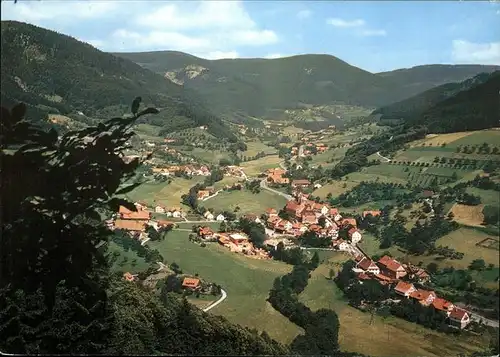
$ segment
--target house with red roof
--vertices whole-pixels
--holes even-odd
[[[213,230],[210,227],[206,226],[202,226],[204,227],[199,227],[198,234],[201,238],[206,239],[210,239],[214,238],[215,234]]]
[[[353,227],[357,227],[357,223],[355,218],[344,218],[342,222],[342,226],[352,225]]]
[[[182,287],[185,288],[192,290],[197,290],[201,287],[200,284],[200,279],[185,277],[182,283]]]
[[[404,296],[408,298],[416,289],[413,284],[402,281],[399,281],[397,285],[395,286],[394,291],[399,295],[400,295]]]
[[[424,306],[428,306],[433,302],[436,297],[435,293],[436,292],[419,289],[417,289],[410,294],[410,297],[418,301]]]
[[[276,209],[272,208],[268,208],[267,210],[266,208],[266,213],[268,217],[276,216],[278,215],[278,211],[277,213]]]
[[[376,217],[381,215],[381,211],[379,210],[372,210],[370,211],[363,211],[363,215],[362,213],[363,218],[365,218],[369,215],[374,216],[372,217]]]
[[[366,272],[373,274],[378,274],[380,273],[380,269],[371,259],[364,257],[358,262],[356,266]]]
[[[454,308],[454,304],[442,298],[438,297],[437,297],[432,301],[432,305],[437,311],[446,313],[446,315],[449,315]]]
[[[302,214],[302,223],[307,224],[314,224],[318,223],[318,220],[314,212],[308,211],[303,213]]]
[[[456,307],[454,307],[451,311],[449,315],[450,325],[458,328],[463,329],[470,323],[470,317],[466,310]]]
[[[377,264],[380,268],[382,273],[387,276],[394,279],[398,279],[407,275],[407,273],[403,266],[399,262],[392,258],[386,255],[379,259]]]
[[[293,188],[304,188],[310,186],[311,182],[309,180],[305,179],[299,179],[297,180],[293,180],[291,184]]]

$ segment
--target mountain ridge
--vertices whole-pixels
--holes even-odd
[[[168,129],[175,130],[209,124],[209,130],[217,136],[234,140],[234,136],[221,120],[212,115],[206,108],[203,100],[190,90],[177,85],[131,61],[100,51],[92,46],[69,36],[36,26],[16,21],[1,21],[1,28],[1,98],[2,104],[9,107],[21,101],[26,103],[35,115],[39,117],[48,113],[65,115],[80,112],[89,117],[102,118],[119,115],[129,111],[129,105],[136,96],[141,96],[145,104],[165,109],[154,118],[156,124]]]
[[[445,82],[458,81],[484,71],[492,71],[498,67],[480,65],[462,66],[430,65],[379,73],[372,73],[349,64],[341,59],[328,54],[316,54],[296,55],[275,59],[253,58],[208,60],[178,51],[151,51],[147,52],[125,52],[112,54],[134,61],[144,67],[161,74],[176,83],[195,90],[208,99],[218,114],[229,114],[242,111],[251,116],[268,116],[273,111],[291,108],[303,104],[317,105],[341,103],[358,105],[366,107],[378,107],[405,99]],[[441,71],[447,72],[439,76],[426,74],[423,84],[415,80],[408,84],[406,79],[416,71],[432,72]]]

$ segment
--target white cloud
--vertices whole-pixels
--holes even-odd
[[[239,58],[239,56],[238,52],[234,51],[226,51],[228,52],[220,51],[215,51],[211,52],[198,54],[195,54],[195,56],[211,60],[222,59],[234,59]]]
[[[287,56],[279,53],[272,53],[270,54],[269,54],[265,56],[264,57],[264,58],[269,59],[275,59],[284,57],[288,57]]]
[[[163,6],[149,13],[142,16],[138,16],[135,22],[139,25],[149,28],[182,30],[195,29],[242,29],[255,28],[256,24],[250,17],[240,1],[204,1],[193,7],[193,3],[189,3],[171,4]]]
[[[475,43],[463,40],[454,40],[452,43],[452,58],[455,63],[466,63],[500,65],[500,42],[480,43]]]
[[[310,18],[312,15],[312,11],[305,9],[307,10],[302,10],[297,13],[297,18],[302,20],[305,19]]]
[[[361,36],[367,37],[380,36],[386,36],[387,34],[387,32],[385,30],[381,29],[375,30],[377,29],[373,29],[371,30],[364,30],[361,32]]]
[[[118,9],[118,2],[114,1],[82,1],[78,2],[74,1],[59,1],[41,1],[19,2],[15,4],[13,2],[6,2],[2,1],[1,6],[1,20],[13,20],[37,24],[49,20],[55,20],[58,22],[67,22],[84,19],[94,19],[108,16],[112,10]]]
[[[365,21],[362,19],[349,20],[345,20],[338,18],[329,18],[326,23],[335,27],[349,28],[354,27],[360,27],[365,25]]]

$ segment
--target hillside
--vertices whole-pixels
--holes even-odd
[[[451,71],[444,70],[442,75],[434,75],[434,80],[427,79],[421,84],[417,75],[411,83],[406,82],[408,78],[397,73],[373,74],[351,65],[333,56],[327,55],[301,55],[276,59],[236,59],[206,60],[181,52],[159,51],[136,53],[115,53],[115,55],[132,60],[144,67],[159,73],[174,82],[196,90],[213,105],[213,109],[219,114],[231,115],[241,112],[254,116],[265,116],[272,119],[283,113],[283,109],[293,109],[307,105],[345,104],[366,107],[376,107],[389,104],[406,98],[445,82],[461,80],[466,71]],[[482,71],[484,66],[475,66],[466,73],[473,75]],[[488,66],[484,71],[490,71]]]
[[[3,105],[10,107],[17,102],[22,101],[29,105],[30,113],[41,119],[46,113],[70,115],[87,122],[90,118],[107,118],[111,115],[122,115],[136,96],[141,96],[145,105],[153,105],[163,109],[153,124],[172,130],[208,124],[211,131],[221,137],[231,137],[231,133],[224,126],[222,122],[209,114],[200,100],[193,93],[130,61],[98,50],[91,46],[68,36],[28,24],[11,21],[1,21],[1,100]]]
[[[400,89],[411,96],[419,92],[425,91],[433,87],[449,83],[455,83],[460,82],[477,75],[481,73],[490,73],[497,70],[500,70],[500,66],[474,65],[423,65],[410,68],[399,69],[392,71],[376,73],[380,76],[391,79],[400,84]]]
[[[426,124],[430,131],[442,132],[470,130],[487,128],[497,125],[498,118],[500,118],[498,93],[500,89],[500,70],[490,74],[483,73],[459,83],[448,83],[434,88],[402,101],[375,110],[372,114],[380,116],[380,120],[402,120],[407,121],[408,125],[419,124]]]

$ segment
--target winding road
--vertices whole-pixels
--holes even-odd
[[[380,152],[375,153],[380,157],[386,161],[384,162],[391,162],[391,159],[388,158],[381,155]]]
[[[283,197],[288,200],[292,200],[293,198],[292,196],[287,194],[271,188],[267,186],[267,181],[266,183],[267,178],[265,178],[261,180],[260,185],[261,188],[267,190]]]
[[[211,304],[202,310],[205,312],[207,312],[219,304],[226,299],[227,295],[226,291],[222,289],[221,290],[221,294],[222,294],[221,298],[220,298],[216,301]]]

